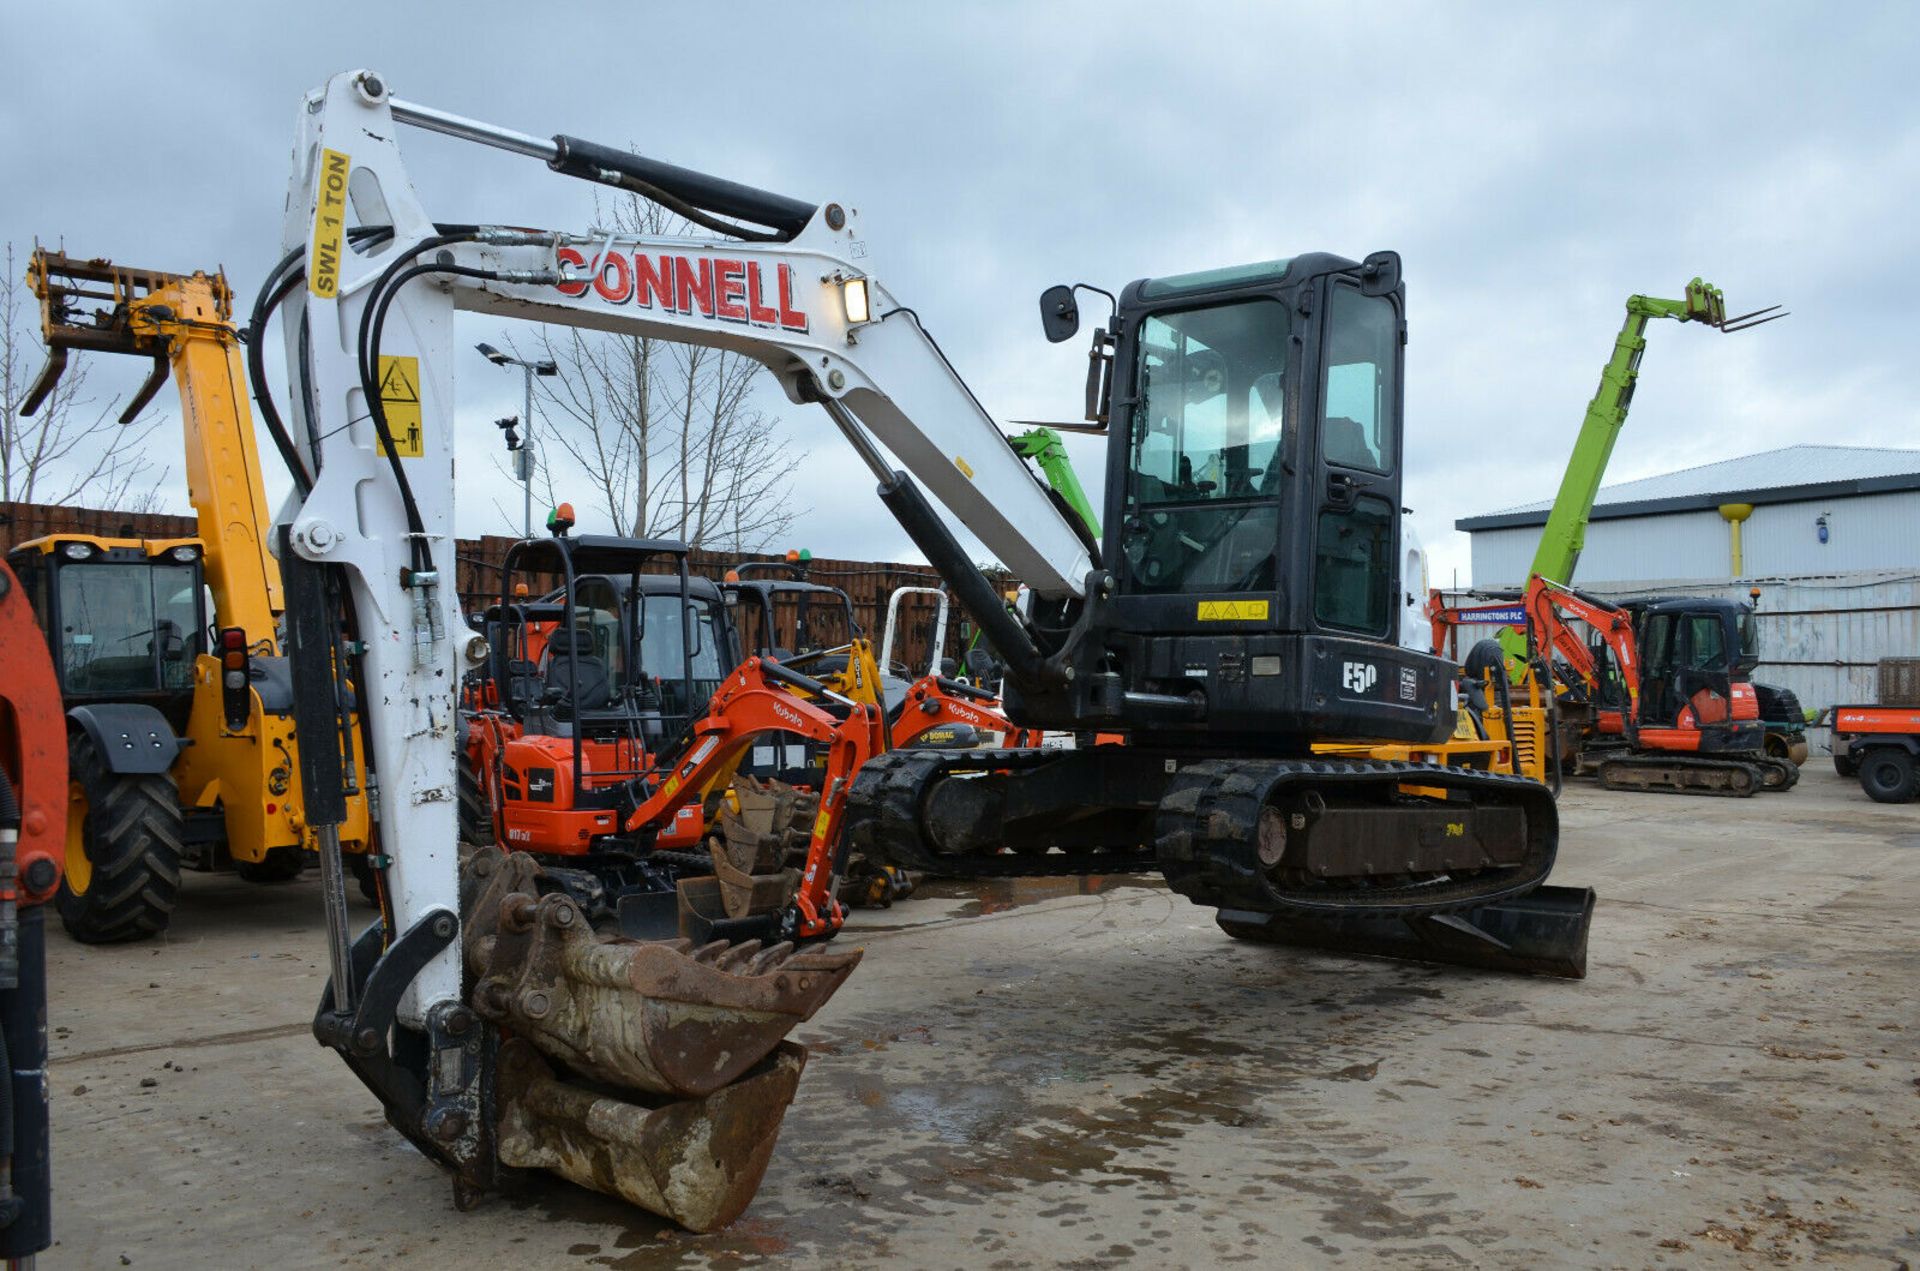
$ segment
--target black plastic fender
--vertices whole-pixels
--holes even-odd
[[[116,774],[159,774],[169,771],[184,746],[163,715],[155,708],[141,703],[83,705],[70,709],[67,716],[70,722],[85,732],[109,770]]]

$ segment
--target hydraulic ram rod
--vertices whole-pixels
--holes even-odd
[[[417,127],[542,160],[556,172],[623,188],[627,177],[675,196],[701,210],[769,227],[789,240],[803,230],[816,211],[816,205],[561,133],[548,140],[392,97],[388,103],[394,119]]]

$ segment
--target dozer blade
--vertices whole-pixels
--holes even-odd
[[[472,1005],[482,1016],[533,1042],[540,1052],[578,1074],[617,1087],[682,1098],[706,1096],[741,1078],[834,994],[861,959],[861,949],[796,948],[792,943],[645,941],[596,933],[573,898],[561,893],[538,895],[538,864],[523,854],[478,848],[464,865],[465,961],[473,980]]]
[[[1415,916],[1345,916],[1262,913],[1222,908],[1216,916],[1222,930],[1237,939],[1350,954],[1433,962],[1488,970],[1521,972],[1580,979],[1586,976],[1588,936],[1596,897],[1592,889],[1542,885],[1521,897],[1451,913]]]
[[[630,1102],[561,1081],[528,1040],[514,1037],[500,1048],[498,1084],[498,1152],[505,1165],[552,1170],[576,1184],[623,1198],[696,1232],[708,1232],[730,1223],[749,1206],[764,1173],[806,1060],[805,1048],[784,1042],[740,1079],[701,1099]]]

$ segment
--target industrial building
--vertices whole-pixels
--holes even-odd
[[[1588,589],[1660,580],[1725,582],[1753,578],[1827,578],[1878,571],[1920,571],[1920,449],[1798,445],[1604,487],[1595,505],[1578,569],[1578,584]],[[1477,589],[1521,588],[1552,500],[1542,502],[1461,520],[1455,526],[1471,535],[1472,580]]]
[[[1920,449],[1797,445],[1604,487],[1595,504],[1574,583],[1602,597],[1685,594],[1758,600],[1762,662],[1756,678],[1792,688],[1808,708],[1877,700],[1880,661],[1920,655]],[[1455,527],[1470,534],[1473,588],[1481,594],[1521,589],[1552,501],[1460,519]]]

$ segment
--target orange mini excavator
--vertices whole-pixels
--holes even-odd
[[[882,735],[877,710],[770,658],[749,657],[737,665],[710,593],[687,574],[687,545],[672,541],[569,534],[563,518],[552,537],[518,542],[506,554],[501,602],[488,616],[491,664],[483,681],[469,685],[465,700],[467,797],[477,811],[468,839],[540,857],[549,885],[566,891],[592,919],[618,918],[622,930],[633,935],[671,918],[683,880],[711,878],[715,865],[700,848],[720,797],[756,741],[775,733],[796,734],[821,747],[826,762],[800,876],[781,891],[785,931],[767,915],[705,906],[713,935],[736,938],[756,924],[782,939],[816,935],[837,924],[832,855],[850,781]],[[514,598],[512,580],[522,575],[560,579],[560,590],[537,603]],[[643,575],[645,566],[664,557],[676,568],[673,576]],[[693,889],[715,903],[720,894],[709,884]]]
[[[1765,753],[1765,732],[1750,674],[1757,660],[1751,630],[1751,611],[1734,602],[1704,598],[1677,598],[1646,603],[1638,636],[1629,610],[1534,575],[1524,606],[1537,640],[1563,665],[1563,709],[1584,707],[1588,713],[1582,748],[1606,788],[1747,797],[1759,790],[1781,791],[1797,783],[1798,766]],[[1592,644],[1569,624],[1581,621],[1593,632]]]

